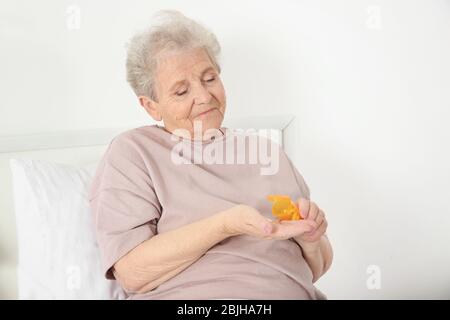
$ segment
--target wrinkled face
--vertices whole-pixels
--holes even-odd
[[[194,133],[194,121],[201,121],[202,133],[209,129],[219,129],[223,120],[226,104],[225,91],[217,70],[204,49],[199,48],[163,56],[159,61],[155,81],[155,91],[158,102],[154,102],[156,109],[163,121],[166,129],[171,132],[176,129],[185,129],[189,131],[192,137]]]

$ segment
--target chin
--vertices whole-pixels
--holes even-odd
[[[220,129],[223,121],[223,117],[221,113],[217,111],[212,111],[216,114],[211,114],[211,116],[204,117],[203,119],[198,119],[200,118],[195,119],[195,122],[197,122],[201,123],[201,128],[203,133],[204,132],[209,129]]]
[[[223,119],[221,118],[223,117],[219,116],[214,119],[203,120],[202,123],[202,128],[203,132],[204,132],[209,129],[220,129],[222,124]]]

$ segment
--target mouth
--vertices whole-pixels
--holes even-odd
[[[196,118],[207,114],[216,109],[217,108],[212,108],[210,109],[205,111],[201,113],[196,115],[194,118]]]

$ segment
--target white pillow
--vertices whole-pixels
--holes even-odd
[[[17,226],[19,258],[18,263],[18,283],[19,299],[124,299],[126,296],[116,281],[106,280],[101,272],[100,255],[95,239],[93,225],[93,218],[90,212],[87,195],[97,164],[92,164],[85,167],[77,167],[38,160],[20,159],[9,159],[12,172],[14,200]]]

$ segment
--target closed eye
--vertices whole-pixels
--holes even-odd
[[[177,92],[176,95],[178,96],[182,96],[183,95],[188,91],[186,90],[182,92]]]

